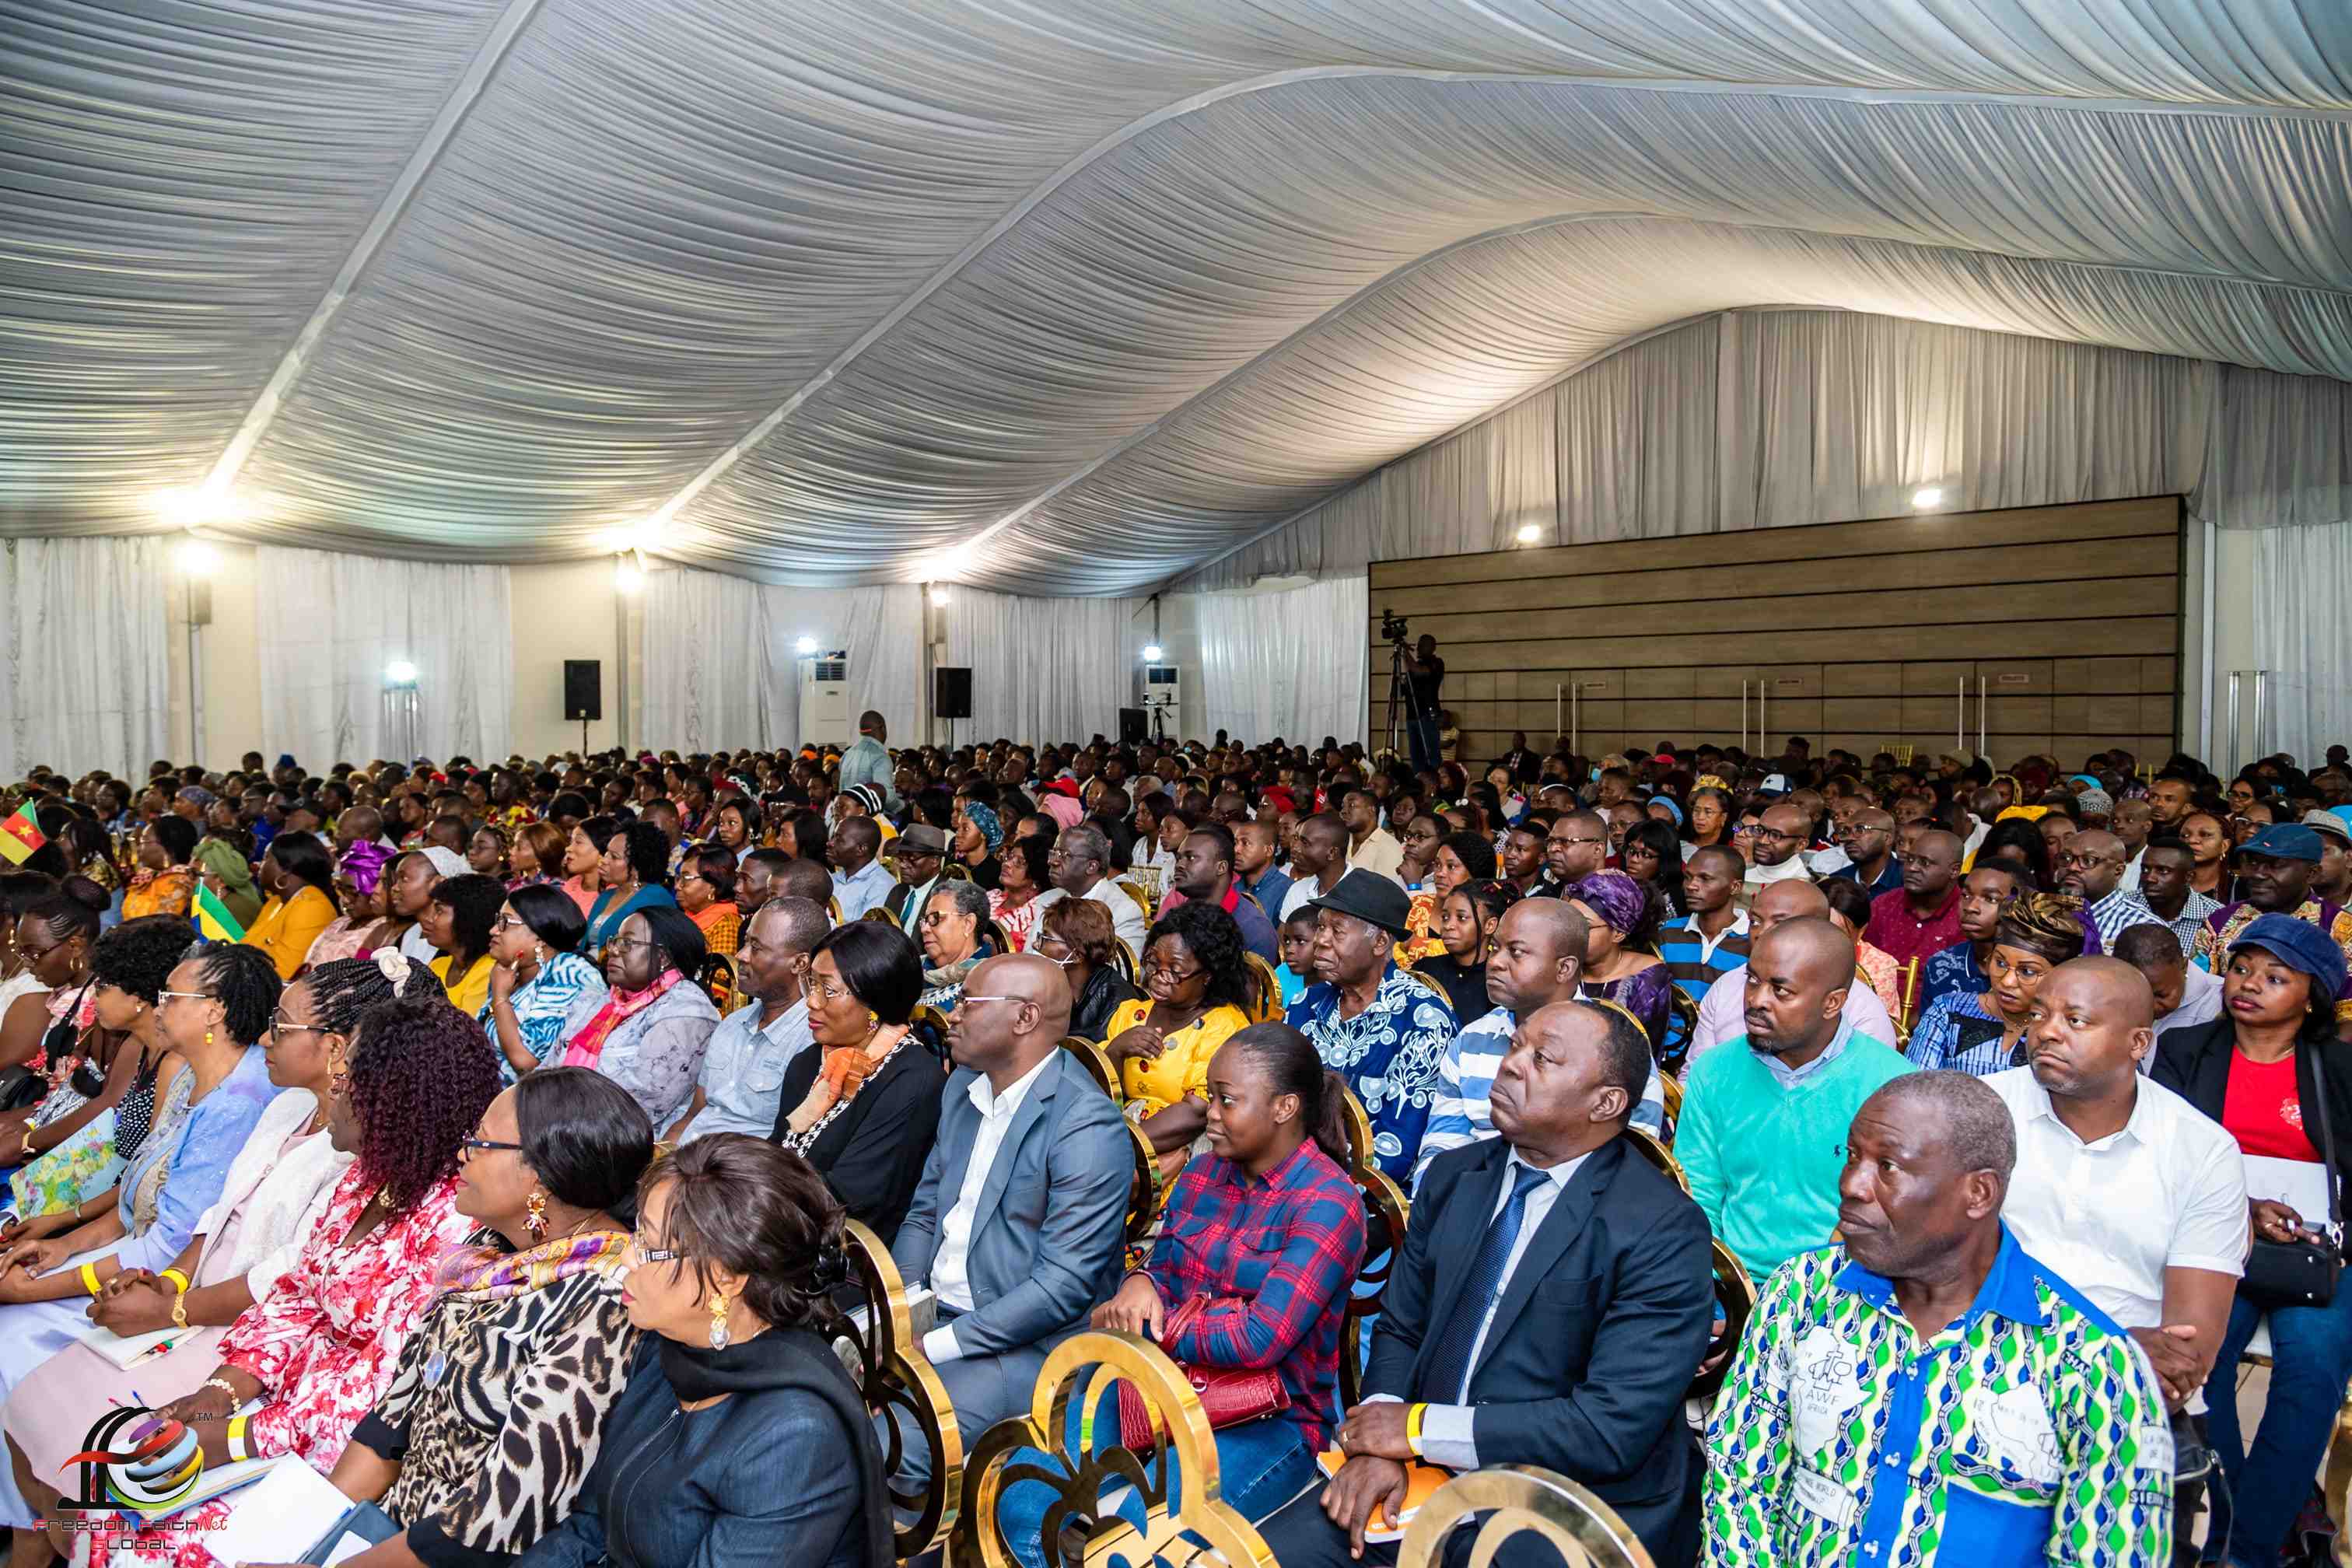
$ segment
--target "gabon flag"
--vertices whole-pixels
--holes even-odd
[[[211,942],[240,942],[246,931],[207,885],[200,880],[194,896],[192,910],[201,935]]]
[[[31,804],[28,800],[12,816],[0,820],[0,857],[14,865],[21,865],[47,841],[37,825]]]

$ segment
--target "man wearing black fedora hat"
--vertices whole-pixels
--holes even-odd
[[[941,881],[950,843],[944,831],[928,824],[917,824],[907,828],[893,843],[898,882],[886,897],[883,907],[911,938],[929,897]]]
[[[1325,1065],[1345,1079],[1370,1118],[1376,1163],[1395,1180],[1407,1184],[1439,1089],[1439,1068],[1444,1048],[1458,1029],[1456,1017],[1442,993],[1395,963],[1393,946],[1407,931],[1409,899],[1399,883],[1371,871],[1352,868],[1327,892],[1307,901],[1318,921],[1310,963],[1313,982],[1286,1012],[1286,1022],[1313,1040]]]

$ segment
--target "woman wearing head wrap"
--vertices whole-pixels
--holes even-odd
[[[999,887],[1001,871],[997,852],[1006,836],[995,808],[977,800],[961,801],[954,822],[952,849],[956,860],[967,868],[971,880],[984,890],[993,891]]]
[[[372,927],[385,915],[382,874],[393,852],[379,842],[353,843],[339,861],[336,889],[341,914],[315,939],[304,963],[310,968],[357,956]]]
[[[241,928],[250,928],[260,913],[264,901],[254,879],[251,866],[239,847],[219,837],[206,837],[196,847],[193,865],[205,887],[210,889]]]
[[[1039,808],[1053,818],[1063,831],[1075,826],[1084,819],[1085,809],[1079,798],[1077,785],[1069,779],[1055,779],[1046,784],[1039,798]]]
[[[2026,1017],[2042,982],[2053,969],[2083,954],[2085,931],[2080,919],[2081,900],[2068,896],[2028,891],[2004,907],[1999,918],[1986,969],[1990,982],[1984,993],[1955,992],[1937,997],[1922,1014],[1906,1044],[1906,1054],[1916,1066],[1927,1069],[1958,1069],[1981,1077],[2023,1062]]]
[[[1650,1039],[1654,1057],[1662,1052],[1671,1013],[1672,977],[1654,952],[1660,920],[1659,906],[1648,887],[1620,871],[1601,870],[1568,886],[1563,894],[1587,921],[1588,937],[1582,988],[1589,997],[1618,1003],[1640,1022]]]

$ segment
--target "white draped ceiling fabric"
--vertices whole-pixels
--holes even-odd
[[[572,558],[609,550],[619,529],[676,563],[812,587],[949,580],[997,593],[1118,597],[1162,584],[1615,345],[1684,319],[1760,305],[1830,307],[2305,376],[2352,377],[2352,11],[2339,0],[1695,0],[1645,8],[1611,0],[1048,0],[1034,5],[692,0],[24,0],[0,54],[0,528],[16,534],[125,533],[198,521],[226,538],[467,563]],[[1638,488],[1589,504],[1654,521],[1698,505],[1695,478],[1647,446]],[[1721,518],[1773,521],[1796,455],[1767,447],[1748,458],[1759,486],[1706,497]],[[1622,429],[1558,424],[1559,484],[1611,461]],[[1661,431],[1701,435],[1626,364],[1620,409]],[[2249,512],[2341,510],[2336,489]],[[1466,449],[1437,486],[1486,484]],[[1482,503],[1506,513],[1542,500],[1505,490]],[[1874,489],[1862,468],[1818,483]]]

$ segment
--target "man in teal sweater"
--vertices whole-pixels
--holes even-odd
[[[1742,1261],[1759,1283],[1790,1256],[1828,1243],[1837,1222],[1840,1181],[1850,1123],[1864,1101],[1884,1083],[1912,1069],[1892,1044],[1857,1033],[1841,1018],[1847,988],[1856,981],[1853,941],[1825,918],[1805,917],[1784,921],[1756,942],[1747,968],[1744,994],[1745,1036],[1699,1058],[1689,1071],[1675,1152],[1715,1233]]]

